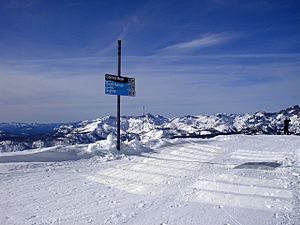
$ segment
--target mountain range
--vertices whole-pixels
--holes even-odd
[[[253,114],[227,114],[205,115],[189,115],[181,117],[169,118],[158,115],[147,114],[142,116],[125,116],[121,117],[121,136],[122,140],[143,139],[180,138],[208,138],[220,135],[243,134],[251,135],[260,134],[279,135],[283,133],[283,122],[286,117],[290,118],[290,133],[296,135],[300,135],[300,109],[299,105],[295,105],[282,110],[278,112],[271,113],[260,111]],[[0,123],[0,152],[20,151],[28,149],[46,147],[58,145],[93,143],[99,140],[106,139],[108,135],[116,135],[116,117],[112,116],[106,116],[97,119],[71,123],[36,124],[34,123]]]

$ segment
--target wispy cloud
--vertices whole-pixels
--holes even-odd
[[[124,103],[122,115],[137,115],[142,113],[142,106],[146,105],[148,111],[169,116],[175,116],[189,114],[214,113],[219,111],[237,113],[261,109],[268,109],[272,106],[274,98],[281,105],[293,105],[299,98],[299,88],[300,80],[298,73],[300,67],[298,54],[281,54],[264,54],[260,56],[255,54],[237,55],[209,55],[206,59],[204,54],[200,61],[198,56],[173,55],[149,56],[124,56],[124,73],[136,78],[137,83],[136,87],[137,93],[136,98],[121,98]],[[108,72],[114,72],[116,61],[114,56],[110,57],[89,57],[67,58],[15,61],[0,64],[0,120],[5,121],[50,122],[63,121],[76,121],[89,118],[95,118],[102,115],[110,115],[115,113],[115,96],[105,96],[104,91],[104,74]],[[228,60],[228,57],[239,58],[239,60]],[[184,60],[187,56],[189,60]],[[202,108],[198,105],[206,106]]]
[[[205,48],[211,46],[213,46],[224,43],[229,41],[235,37],[235,35],[226,33],[219,33],[215,34],[207,34],[203,36],[200,38],[185,42],[181,42],[173,45],[170,45],[162,49],[163,51],[167,51],[186,50],[190,50],[194,49]]]
[[[111,52],[113,52],[116,47],[116,41],[119,40],[126,40],[126,38],[132,27],[136,24],[140,23],[139,20],[140,19],[136,16],[131,16],[127,18],[116,22],[114,26],[118,27],[119,31],[119,34],[116,36],[111,36],[111,38],[109,39],[113,40],[104,47],[100,47],[102,48],[95,52],[97,56],[104,56],[110,53]],[[97,41],[95,46],[92,45],[88,47],[90,48],[88,49],[96,49],[100,46],[98,46],[98,41]]]
[[[127,34],[128,34],[129,30],[130,27],[136,24],[140,23],[140,19],[136,16],[132,16],[130,17],[124,21],[122,23],[122,31],[119,35],[118,39],[124,39]]]

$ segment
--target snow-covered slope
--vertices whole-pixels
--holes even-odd
[[[162,116],[147,114],[144,116],[127,116],[121,118],[121,134],[123,140],[144,139],[172,138],[177,137],[207,137],[223,134],[282,134],[283,130],[283,121],[287,115],[291,120],[290,129],[292,134],[300,135],[300,107],[296,105],[275,113],[258,112],[253,115],[249,114],[237,115],[231,114],[204,115],[179,117],[170,119]],[[59,145],[64,144],[76,144],[93,143],[99,140],[106,139],[108,135],[116,135],[116,118],[112,116],[107,116],[98,119],[68,124],[53,124],[48,126],[24,124],[0,124],[0,152],[16,151],[33,148]],[[31,132],[24,133],[24,129]],[[44,129],[44,133],[40,131]]]
[[[116,152],[112,136],[105,140],[90,144],[54,147],[43,149],[4,153],[0,154],[0,225],[58,224],[71,225],[75,224],[132,225],[188,225],[213,225],[217,224],[248,225],[293,225],[300,224],[300,195],[299,190],[300,174],[300,140],[299,136],[251,135],[232,135],[230,136],[219,136],[212,139],[177,139],[177,144],[156,148],[154,152],[146,153],[137,140],[132,141],[124,146],[126,154]],[[91,154],[97,155],[93,157],[87,157]],[[111,160],[117,157],[120,160]]]

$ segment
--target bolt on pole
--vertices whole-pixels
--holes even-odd
[[[117,95],[117,150],[121,151],[120,150],[120,95]],[[121,77],[121,40],[118,40],[118,55],[117,59],[118,57],[117,64],[117,76]]]

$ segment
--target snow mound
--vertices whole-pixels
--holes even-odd
[[[113,159],[117,159],[122,157],[124,156],[128,156],[139,155],[146,152],[150,152],[152,149],[143,145],[142,144],[139,140],[135,139],[134,139],[130,141],[121,142],[121,151],[117,150],[116,145],[117,141],[115,136],[111,135],[108,135],[107,139],[105,140],[98,141],[94,143],[89,144],[86,151],[90,154],[104,157],[109,160]]]
[[[121,151],[118,151],[116,147],[116,138],[112,135],[108,135],[107,139],[99,141],[89,144],[73,145],[65,146],[56,146],[52,147],[21,151],[17,152],[12,152],[2,153],[0,156],[0,162],[4,163],[17,162],[57,162],[73,160],[85,159],[90,158],[96,156],[109,160],[119,159],[123,157],[128,156],[140,155],[143,153],[151,152],[152,148],[143,144],[139,140],[135,139],[130,141],[126,141],[121,143]],[[159,146],[165,143],[164,141],[159,142],[159,144],[150,142],[147,144],[154,146]]]

